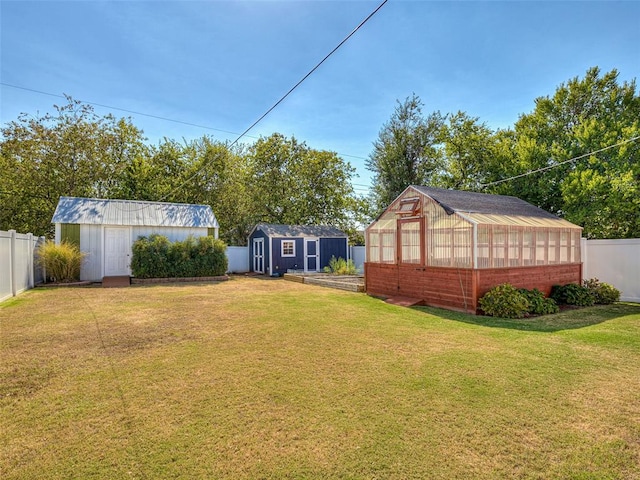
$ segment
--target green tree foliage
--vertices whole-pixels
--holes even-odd
[[[603,75],[597,67],[588,70],[584,78],[574,78],[558,87],[554,95],[538,98],[533,112],[521,115],[513,129],[493,131],[478,119],[463,112],[442,116],[438,111],[425,117],[421,113],[422,102],[414,95],[398,106],[391,119],[382,129],[367,167],[374,172],[373,200],[378,210],[385,208],[408,184],[417,183],[450,188],[516,196],[583,227],[587,238],[631,238],[640,236],[640,141],[627,142],[640,136],[640,98],[634,81],[619,83],[616,69]],[[423,160],[417,152],[426,152],[427,166],[422,171],[417,167]],[[431,125],[430,135],[424,136],[424,125]]]
[[[570,162],[562,163],[573,158],[611,146],[640,135],[640,97],[637,92],[635,81],[619,83],[616,69],[603,75],[598,68],[591,68],[582,79],[576,77],[558,87],[554,95],[537,98],[534,112],[520,117],[515,126],[514,164],[518,173],[553,167],[544,171],[505,183],[497,190],[501,193],[513,194],[584,227],[584,234],[590,238],[626,238],[640,236],[640,141],[632,142]]]
[[[367,161],[367,168],[374,173],[372,191],[373,201],[378,212],[385,208],[408,186],[414,184],[422,185],[429,184],[441,169],[442,164],[438,146],[440,133],[443,125],[443,118],[438,111],[425,116],[421,113],[423,105],[419,97],[414,94],[402,103],[398,101],[390,120],[384,124],[374,145],[374,149]]]
[[[288,224],[332,225],[343,228],[351,223],[351,217],[349,213],[354,204],[354,197],[351,179],[355,170],[334,152],[321,151],[310,148],[303,142],[276,133],[268,137],[261,138],[249,148],[248,163],[250,178],[249,189],[254,223],[261,221],[266,222]]]
[[[493,131],[484,124],[480,123],[478,119],[460,111],[455,114],[447,116],[441,127],[439,136],[441,140],[442,147],[443,170],[436,183],[442,187],[460,190],[478,190],[490,175],[490,170],[496,160],[497,138]]]
[[[51,219],[60,196],[104,197],[110,194],[126,166],[145,155],[146,149],[142,132],[126,120],[110,116],[98,117],[91,107],[67,97],[68,103],[62,106],[55,106],[56,113],[39,116],[22,115],[15,121],[9,122],[1,128],[2,140],[0,147],[0,193],[3,207],[0,211],[0,229],[10,229],[42,235],[52,233]]]
[[[212,207],[220,224],[221,238],[230,244],[243,245],[251,229],[258,221],[286,223],[332,224],[353,233],[365,210],[362,201],[353,194],[351,183],[354,169],[334,153],[311,149],[303,142],[277,134],[261,139],[249,148],[244,145],[231,146],[205,136],[195,140],[179,142],[166,138],[154,146],[145,145],[142,132],[125,119],[96,115],[91,107],[67,97],[67,105],[55,107],[56,114],[33,117],[25,114],[3,126],[0,148],[0,193],[3,207],[0,211],[0,229],[14,229],[39,235],[53,234],[51,219],[60,196],[111,198],[207,204]]]

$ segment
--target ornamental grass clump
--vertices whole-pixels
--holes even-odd
[[[37,253],[38,257],[37,264],[44,268],[47,280],[55,282],[71,282],[79,280],[82,262],[86,254],[82,253],[77,245],[64,241],[59,244],[55,244],[53,240],[48,240],[39,247]]]
[[[337,258],[337,260],[335,256],[332,256],[327,267],[324,267],[324,272],[339,275],[355,275],[357,272],[355,265],[351,259],[346,260],[341,257]]]

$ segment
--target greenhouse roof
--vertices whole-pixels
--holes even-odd
[[[477,224],[511,225],[518,226],[571,228],[575,229],[580,227],[557,216],[516,197],[463,191],[450,190],[421,186],[410,186],[417,191],[427,196],[437,203],[450,215],[457,213],[463,218]]]

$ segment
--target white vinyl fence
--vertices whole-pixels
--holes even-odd
[[[621,301],[640,302],[640,239],[589,240],[582,239],[583,279],[596,278],[603,282],[611,284],[621,292]]]
[[[350,246],[350,257],[359,273],[364,273],[364,269],[366,246]]]
[[[244,273],[249,271],[249,248],[245,246],[228,246],[226,250],[228,261],[228,265],[227,269],[228,273]]]
[[[601,281],[611,284],[621,291],[621,301],[640,302],[640,239],[596,240],[582,240],[583,279],[597,278]],[[43,281],[43,272],[37,265],[36,251],[39,244],[45,241],[44,237],[35,237],[31,234],[22,234],[12,231],[0,231],[0,302],[22,292]],[[229,246],[226,251],[228,259],[228,272],[241,273],[249,271],[249,247]],[[365,259],[365,246],[352,246],[350,250],[350,257],[360,272],[362,272]]]
[[[38,268],[36,254],[39,244],[45,241],[44,237],[35,237],[31,233],[25,234],[18,233],[14,230],[0,231],[0,301],[5,300],[26,290],[43,281],[42,269]]]

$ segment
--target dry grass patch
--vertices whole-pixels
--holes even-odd
[[[323,478],[640,478],[640,306],[618,305],[565,313],[569,330],[543,316],[537,325],[472,317],[429,309],[402,309],[362,295],[277,280],[238,278],[221,284],[146,286],[117,289],[64,289],[32,291],[0,307],[0,405],[2,438],[0,468],[1,478]]]

